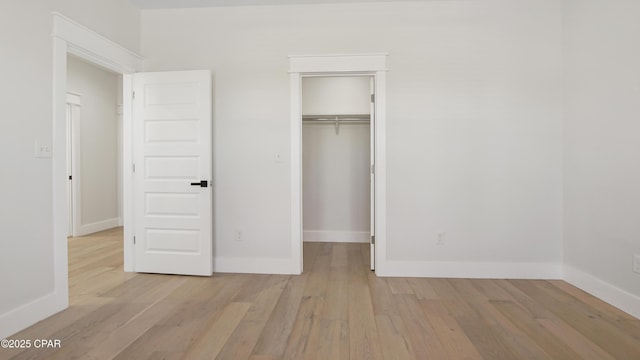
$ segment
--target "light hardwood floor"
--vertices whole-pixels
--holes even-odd
[[[561,281],[489,280],[400,278],[379,278],[367,269],[368,245],[361,244],[305,243],[304,248],[305,271],[302,276],[217,274],[210,278],[126,273],[122,269],[122,230],[114,229],[86,237],[69,239],[70,308],[15,335],[11,339],[61,339],[61,349],[0,350],[0,358],[23,359],[383,359],[640,359],[640,321]]]

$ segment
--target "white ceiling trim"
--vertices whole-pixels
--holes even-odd
[[[275,5],[313,4],[334,4],[357,3],[392,2],[391,0],[129,0],[136,6],[141,9],[185,8],[211,7],[246,6]],[[426,1],[424,0],[409,0],[412,1]]]

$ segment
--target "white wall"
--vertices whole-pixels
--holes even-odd
[[[305,241],[368,242],[370,233],[370,179],[369,175],[370,153],[370,137],[368,124],[340,124],[338,135],[332,123],[304,123],[302,132],[303,162],[303,237]],[[370,77],[309,77],[302,80],[302,115],[335,115],[370,114]]]
[[[110,228],[118,225],[120,215],[118,207],[118,125],[117,121],[118,85],[120,76],[74,57],[69,55],[67,65],[67,90],[81,95],[82,103],[79,120],[80,124],[80,186],[81,212],[80,219],[80,234],[84,235],[93,232]]]
[[[398,273],[436,274],[442,262],[453,262],[451,274],[483,276],[497,263],[505,275],[558,277],[562,253],[562,142],[561,3],[555,0],[487,1],[441,1],[364,4],[215,8],[143,11],[142,40],[147,70],[212,69],[214,76],[215,247],[216,259],[240,258],[260,265],[259,258],[278,259],[291,258],[291,236],[289,164],[274,162],[275,152],[289,159],[289,108],[290,96],[287,54],[307,54],[388,52],[387,99],[388,255]],[[446,246],[436,246],[436,232],[446,232]],[[235,229],[243,229],[244,242],[234,241]],[[478,271],[478,263],[488,266]]]
[[[371,105],[370,98],[371,91],[370,86],[371,77],[362,76],[358,77],[348,76],[336,76],[330,77],[321,76],[303,77],[302,84],[302,115],[328,115],[341,114],[345,115],[358,114],[369,114]]]
[[[640,254],[640,64],[640,22],[640,3],[636,1],[622,1],[572,0],[566,2],[565,15],[566,42],[565,47],[566,92],[564,180],[565,192],[564,261],[567,266],[568,280],[639,317],[640,313],[640,274],[632,273],[632,254]]]
[[[51,294],[54,288],[53,254],[52,171],[52,159],[35,159],[34,154],[35,141],[39,139],[43,143],[52,144],[52,18],[50,11],[72,12],[75,19],[90,27],[95,22],[102,22],[101,32],[104,36],[124,39],[129,38],[131,50],[138,51],[139,11],[131,7],[126,0],[109,0],[93,1],[81,11],[71,8],[81,2],[37,0],[28,1],[7,0],[0,2],[0,47],[2,51],[0,73],[0,99],[4,120],[0,122],[0,155],[3,166],[0,182],[0,281],[3,290],[0,299],[0,338],[7,336],[18,327],[30,325],[16,319],[15,314],[22,314],[26,311],[39,314],[43,312],[29,307]],[[97,8],[110,11],[97,12]]]
[[[128,0],[50,0],[52,10],[57,11],[70,18],[130,50],[137,52],[140,48],[140,11]]]

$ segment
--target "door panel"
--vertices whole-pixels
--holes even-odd
[[[212,189],[209,185],[212,177],[211,164],[211,76],[209,71],[186,71],[180,72],[142,73],[134,75],[134,114],[133,118],[134,154],[135,271],[144,272],[210,276],[212,271]],[[199,186],[202,180],[208,181],[206,187]]]

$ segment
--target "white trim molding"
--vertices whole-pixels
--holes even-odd
[[[58,312],[67,307],[66,305],[60,303],[60,295],[51,293],[21,306],[6,313],[0,315],[0,339],[6,338]],[[4,351],[2,348],[0,351]]]
[[[122,214],[120,214],[122,218],[124,242],[124,247],[123,251],[124,263],[123,268],[125,272],[133,272],[135,268],[133,237],[134,233],[133,229],[134,225],[133,220],[133,170],[132,166],[133,162],[133,97],[125,95],[123,100],[122,133],[121,143],[122,155],[122,161],[120,171],[122,175]],[[123,74],[123,94],[133,94],[133,74]]]
[[[58,12],[53,12],[53,32],[51,36],[64,40],[68,47],[67,52],[90,61],[95,64],[102,66],[118,73],[131,73],[142,68],[142,56],[116,43],[67,17]]]
[[[78,93],[68,91],[67,93],[67,97],[66,98],[67,104],[71,104],[77,106],[82,106],[82,104],[81,99],[82,95]]]
[[[83,236],[87,235],[101,231],[111,229],[120,226],[121,220],[120,218],[114,218],[100,221],[87,224],[80,224],[77,234],[74,233],[74,236]]]
[[[304,242],[325,242],[348,243],[369,243],[371,235],[369,231],[334,231],[312,230],[303,230],[303,238]]]
[[[298,275],[297,267],[297,263],[290,258],[226,258],[214,257],[213,262],[213,269],[214,273],[233,273],[256,274],[273,274],[294,275]]]
[[[71,193],[71,203],[72,211],[69,213],[72,218],[72,227],[70,232],[72,236],[78,236],[81,223],[82,204],[81,197],[82,196],[81,187],[82,180],[81,173],[81,154],[80,150],[81,138],[81,95],[77,93],[67,92],[66,98],[67,104],[67,130],[66,135],[70,137],[66,139],[67,143],[71,140],[70,153],[67,158],[71,160],[71,174],[73,178],[70,189]]]
[[[492,262],[468,262],[424,261],[409,261],[387,260],[384,270],[379,275],[377,270],[376,275],[392,277],[414,277],[447,278],[492,279],[539,279],[558,280],[562,279],[562,265],[558,263],[514,263]]]
[[[375,54],[342,54],[320,55],[293,55],[289,56],[290,65],[289,70],[290,73],[320,73],[369,72],[386,71],[386,53],[379,53]]]
[[[329,76],[354,75],[368,75],[374,78],[375,90],[375,118],[373,126],[375,137],[375,223],[375,270],[377,274],[386,268],[386,110],[385,106],[386,98],[386,67],[387,53],[378,53],[376,54],[338,54],[316,55],[289,55],[290,89],[291,93],[290,112],[291,199],[291,222],[292,256],[293,260],[296,265],[295,273],[301,274],[303,267],[302,244],[303,240],[302,215],[302,147],[301,101],[302,95],[301,82],[303,77],[320,75]]]
[[[568,265],[564,265],[564,281],[569,283],[613,306],[639,319],[640,319],[640,297],[630,293],[613,285],[582,271]]]

